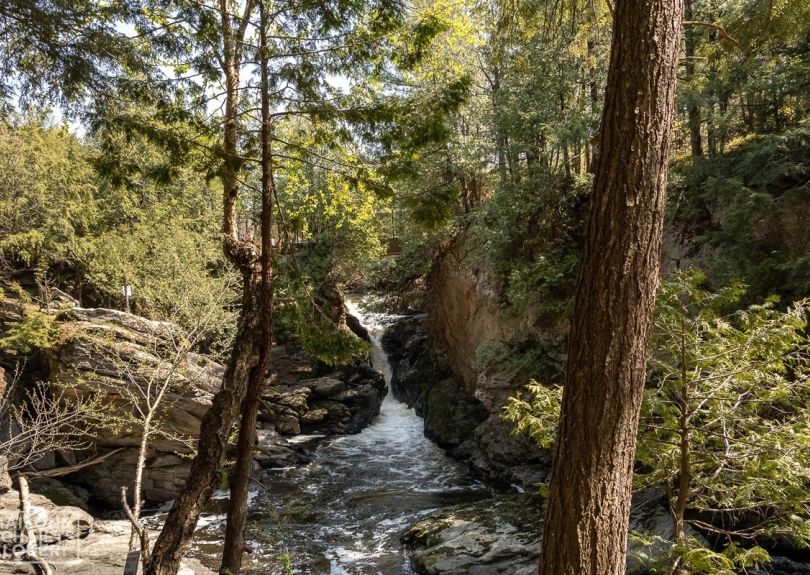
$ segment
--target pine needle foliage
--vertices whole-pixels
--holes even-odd
[[[706,535],[708,541],[685,536],[673,544],[664,562],[670,567],[677,564],[693,573],[729,573],[766,562],[769,556],[763,547],[778,540],[802,549],[810,546],[810,409],[810,341],[807,334],[808,300],[801,300],[782,310],[776,298],[738,309],[746,288],[739,283],[713,293],[703,288],[705,277],[698,271],[680,271],[660,286],[649,363],[649,381],[645,394],[637,456],[636,487],[663,486],[667,491],[675,523],[679,519]],[[544,448],[553,445],[562,389],[531,382],[525,394],[511,398],[503,416],[516,424],[515,432],[528,435]],[[677,506],[682,497],[687,506],[679,517]]]

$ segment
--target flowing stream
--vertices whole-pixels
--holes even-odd
[[[268,471],[262,481],[263,487],[252,495],[247,537],[253,552],[245,557],[244,573],[275,575],[400,575],[413,573],[408,564],[407,552],[399,541],[399,534],[413,522],[435,510],[491,496],[489,490],[469,475],[464,465],[453,460],[423,435],[423,422],[414,412],[389,394],[383,402],[380,415],[361,434],[331,438],[321,443],[312,455],[310,463],[296,467]],[[223,515],[207,515],[202,518],[193,554],[216,568],[223,534]],[[350,311],[367,327],[372,340],[371,357],[374,366],[390,381],[391,367],[378,341],[390,317],[365,313],[349,302]]]

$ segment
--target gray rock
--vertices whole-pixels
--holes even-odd
[[[161,422],[162,434],[155,435],[150,445],[143,484],[144,497],[149,504],[174,499],[185,484],[202,419],[222,381],[225,367],[200,354],[189,352],[175,368],[173,355],[183,334],[179,327],[170,323],[150,320],[117,310],[74,307],[57,315],[70,335],[47,359],[51,379],[102,392],[109,403],[127,410],[132,397],[138,397],[150,381],[168,378],[170,389],[164,400],[165,416]],[[359,432],[378,412],[386,387],[381,375],[361,361],[327,371],[318,360],[292,345],[275,347],[260,408],[261,427],[286,435],[350,433]],[[92,495],[92,504],[120,508],[120,489],[133,479],[142,430],[136,425],[128,429],[99,431],[88,451],[53,453],[38,463],[39,470],[78,463],[90,457],[118,450],[104,461],[66,476],[64,480],[88,489]],[[258,458],[264,466],[286,465],[300,455],[298,450],[278,444]],[[3,306],[4,317],[14,321],[14,309]],[[333,401],[335,396],[349,392],[342,401]]]
[[[301,384],[311,389],[314,396],[320,398],[327,398],[336,395],[344,390],[346,386],[345,386],[344,382],[339,379],[331,377],[325,377],[312,380],[302,381]]]
[[[221,384],[224,367],[197,353],[189,353],[173,368],[175,347],[183,331],[173,324],[154,321],[116,310],[75,308],[57,315],[61,322],[69,322],[70,337],[49,359],[52,379],[85,387],[105,393],[110,403],[126,406],[131,397],[141,395],[133,386],[146,387],[151,380],[169,378],[170,388],[164,400],[164,417],[161,422],[162,435],[156,435],[151,443],[144,480],[144,496],[150,503],[173,499],[184,484],[190,465],[187,456],[192,454],[202,419],[208,408],[212,397]],[[120,488],[133,479],[140,440],[140,428],[100,431],[89,454],[101,454],[120,447],[126,448],[99,464],[82,469],[68,476],[67,480],[91,490],[95,503],[116,507],[120,506]],[[41,470],[85,459],[90,455],[68,452],[37,463]]]
[[[417,573],[428,575],[511,575],[535,570],[539,547],[539,534],[542,524],[542,512],[539,500],[526,496],[507,496],[468,505],[459,506],[433,515],[409,528],[403,535],[403,542],[412,548],[411,557],[412,566]]]
[[[91,533],[80,541],[65,541],[40,549],[40,555],[54,564],[59,575],[122,575],[129,545],[130,526],[126,520],[118,521],[97,521]],[[178,575],[212,575],[215,573],[195,559],[186,558],[182,560]],[[149,539],[155,541],[158,532],[152,531]],[[5,573],[3,567],[0,563],[0,572]]]
[[[284,438],[278,435],[275,431],[269,430],[257,430],[256,461],[261,467],[266,469],[270,468],[289,467],[294,465],[302,461],[302,457],[296,449]]]
[[[42,477],[32,477],[28,480],[31,492],[47,497],[52,502],[56,505],[77,507],[85,511],[90,512],[89,500],[90,496],[88,491],[78,486],[66,484],[54,478]]]
[[[289,413],[281,413],[276,416],[276,429],[279,433],[287,435],[296,435],[301,433],[301,430],[298,418]]]
[[[425,575],[510,575],[535,573],[539,554],[544,512],[541,498],[527,494],[510,494],[456,507],[436,513],[410,527],[402,536],[403,543],[411,547],[411,561],[416,572]],[[673,534],[671,517],[661,502],[661,495],[658,491],[648,490],[635,494],[632,508],[630,529],[648,538],[660,538],[657,544],[648,546],[631,539],[629,543],[627,573],[637,575],[647,571],[650,559],[666,551]]]

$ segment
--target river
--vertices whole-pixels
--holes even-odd
[[[413,411],[389,394],[383,402],[380,415],[361,434],[331,438],[321,443],[312,454],[310,464],[265,472],[260,489],[252,493],[247,537],[253,552],[245,557],[243,573],[274,575],[403,575],[411,573],[406,550],[400,543],[399,535],[408,525],[436,510],[490,496],[489,490],[470,475],[464,465],[451,459],[423,434],[423,422]],[[223,516],[210,514],[203,517],[195,541],[194,554],[212,567],[217,567],[223,532]],[[379,341],[389,317],[362,312],[350,301],[350,310],[368,329],[372,342],[370,353],[373,365],[390,381],[391,367]]]

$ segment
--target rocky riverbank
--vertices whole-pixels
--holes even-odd
[[[410,556],[413,569],[421,575],[535,575],[537,568],[543,524],[543,501],[539,496],[524,494],[509,494],[436,513],[412,526],[403,533],[402,541],[411,548]],[[666,508],[664,494],[657,490],[645,490],[635,494],[631,511],[630,536],[628,542],[626,574],[631,575],[647,575],[655,562],[667,553],[674,535],[671,517]],[[810,564],[796,562],[784,557],[776,557],[762,570],[749,569],[749,575],[810,575]],[[691,530],[690,536],[701,538],[700,534]]]
[[[152,442],[146,468],[143,493],[147,501],[155,503],[173,499],[185,481],[201,421],[222,378],[224,367],[203,354],[192,352],[177,354],[181,332],[174,325],[149,320],[116,310],[74,308],[58,314],[60,330],[68,336],[47,358],[49,381],[73,384],[106,393],[105,401],[120,406],[120,410],[133,410],[132,401],[145,401],[149,386],[162,377],[171,378],[171,386],[164,402],[160,432]],[[387,388],[383,378],[362,360],[332,369],[290,344],[275,347],[260,410],[260,450],[256,460],[263,467],[287,466],[306,457],[302,447],[289,439],[300,434],[328,436],[334,434],[357,433],[376,415]],[[86,488],[93,503],[117,509],[123,478],[133,477],[141,431],[136,423],[114,431],[102,430],[97,434],[88,450],[80,452],[59,451],[48,454],[37,466],[41,470],[75,464],[88,457],[112,453],[106,460],[65,476],[66,482]]]
[[[151,443],[145,469],[143,493],[149,507],[173,499],[185,482],[202,418],[220,384],[225,367],[205,354],[184,349],[186,334],[177,326],[110,309],[84,309],[66,297],[59,310],[50,311],[59,340],[51,349],[32,352],[19,385],[23,386],[38,380],[75,390],[103,394],[103,402],[119,415],[137,414],[136,402],[146,402],[151,386],[165,380],[171,382],[160,415],[160,431]],[[56,479],[31,476],[32,501],[42,535],[42,556],[59,561],[59,572],[76,575],[121,573],[129,541],[128,522],[99,520],[103,510],[119,510],[121,488],[133,479],[141,430],[135,418],[133,424],[107,426],[97,429],[86,447],[79,450],[53,450],[37,461],[35,471],[48,473],[68,467],[75,470]],[[266,388],[262,395],[257,433],[256,470],[294,466],[306,462],[317,442],[328,436],[359,433],[377,415],[388,389],[384,378],[363,359],[334,367],[327,366],[292,343],[274,347]],[[0,336],[24,317],[28,304],[6,299],[0,307]],[[13,526],[19,511],[18,493],[10,491],[0,498],[0,521]],[[14,367],[21,357],[0,357],[2,382],[10,384]],[[204,575],[211,572],[194,561],[187,562],[184,573]],[[81,467],[83,461],[104,458],[93,466]],[[82,558],[69,556],[78,550]]]

